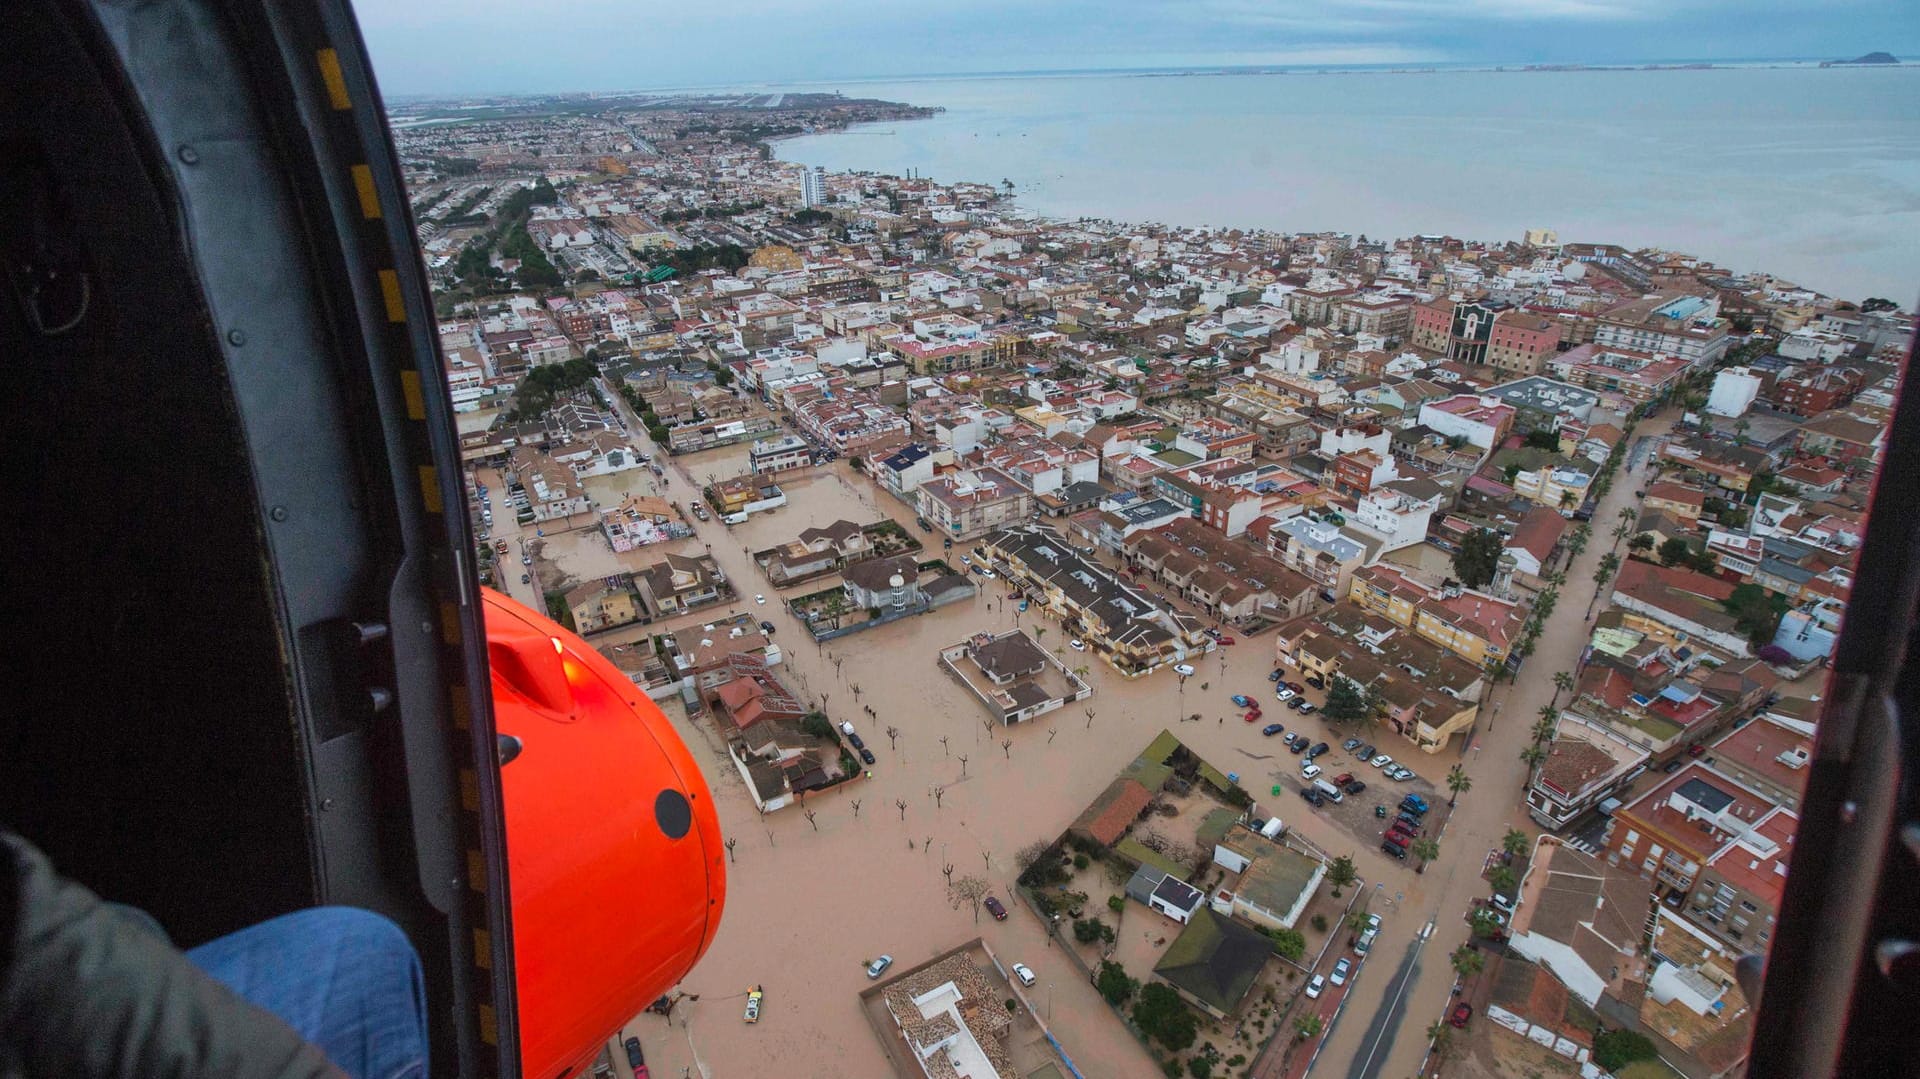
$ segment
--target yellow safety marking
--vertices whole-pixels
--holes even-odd
[[[466,731],[470,728],[471,716],[471,701],[464,685],[456,685],[450,688],[450,709],[454,725],[458,730]]]
[[[460,769],[459,778],[462,804],[465,809],[471,812],[477,812],[479,808],[479,795],[477,787],[477,777],[471,769]]]
[[[408,418],[415,420],[425,420],[425,409],[421,378],[417,371],[405,370],[399,374]]]
[[[341,64],[336,50],[332,48],[319,49],[317,55],[318,65],[333,108],[337,110],[347,110],[352,108],[352,103],[348,93]]]
[[[472,932],[474,937],[475,965],[481,969],[491,969],[490,933],[484,929],[476,929]]]
[[[487,879],[482,855],[479,850],[470,849],[467,853],[469,881],[469,887],[478,892],[485,892]]]
[[[480,1035],[484,1043],[497,1046],[498,1038],[497,1022],[494,1009],[491,1005],[482,1004],[478,1008],[478,1013],[480,1020]]]
[[[430,465],[424,465],[417,468],[424,504],[428,512],[438,514],[443,513],[443,505],[435,467]]]
[[[381,207],[369,165],[357,164],[350,168],[358,194],[363,214],[366,219],[379,219],[382,215]]]
[[[459,619],[459,610],[456,604],[444,601],[441,605],[441,624],[443,640],[449,646],[458,645],[461,641],[461,627]]]
[[[388,320],[395,323],[404,323],[406,319],[405,307],[396,271],[389,269],[381,269],[378,274],[385,303]]]

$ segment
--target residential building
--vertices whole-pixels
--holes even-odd
[[[1327,679],[1337,674],[1359,684],[1379,709],[1381,724],[1430,754],[1439,752],[1456,735],[1464,733],[1474,722],[1485,686],[1485,671],[1380,616],[1343,604],[1300,623],[1283,626],[1274,643],[1276,657],[1303,673]]]
[[[1777,809],[1767,798],[1696,761],[1692,762],[1616,810],[1609,821],[1603,847],[1609,864],[1635,867],[1654,878],[1655,896],[1683,901],[1694,888],[1701,870],[1716,853],[1737,839],[1746,839],[1759,848],[1770,842],[1754,831],[1763,818]]]
[[[1375,487],[1360,498],[1352,513],[1348,515],[1349,527],[1379,539],[1378,556],[1423,542],[1427,536],[1434,514],[1446,499],[1446,491],[1431,480],[1418,476],[1396,479]]]
[[[719,601],[731,592],[724,575],[710,556],[697,557],[668,553],[664,560],[635,575],[641,595],[655,618],[677,614]]]
[[[1595,344],[1603,348],[1617,348],[1674,356],[1693,369],[1703,370],[1718,361],[1732,343],[1727,323],[1717,317],[1718,301],[1693,295],[1657,294],[1623,304],[1600,315],[1595,329]]]
[[[1670,516],[1695,524],[1699,522],[1704,509],[1705,491],[1670,482],[1650,484],[1642,504],[1645,510],[1664,513]]]
[[[1867,384],[1867,376],[1862,370],[1850,367],[1804,367],[1778,377],[1764,395],[1778,410],[1801,416],[1813,416],[1847,405]]]
[[[920,485],[916,492],[916,504],[920,516],[932,524],[939,533],[955,540],[970,539],[1011,523],[1029,518],[1033,511],[1032,493],[1003,473],[993,469],[983,468],[969,471],[958,471],[938,476]]]
[[[911,502],[917,502],[917,491],[920,486],[933,478],[935,471],[934,454],[922,443],[910,443],[869,465],[869,472],[876,477],[883,488],[896,496]]]
[[[1023,631],[1017,629],[998,634],[982,633],[940,651],[940,664],[963,683],[998,722],[1008,726],[1027,721],[1092,695],[1092,688],[1066,664],[1052,656]]]
[[[1732,418],[1743,416],[1748,412],[1759,395],[1764,379],[1750,367],[1738,366],[1717,371],[1705,408],[1710,415]]]
[[[751,470],[758,474],[778,473],[812,464],[811,448],[804,439],[792,434],[782,434],[777,436],[753,441],[749,457]]]
[[[1498,369],[1520,375],[1539,375],[1544,369],[1546,360],[1555,354],[1562,339],[1561,325],[1558,321],[1523,311],[1504,311],[1494,320],[1487,343],[1484,362]]]
[[[637,622],[642,618],[643,612],[628,578],[615,577],[578,586],[566,592],[564,599],[576,632],[587,635]]]
[[[1630,402],[1642,403],[1666,397],[1678,386],[1690,368],[1685,358],[1671,353],[1644,351],[1596,342],[1578,346],[1551,359],[1546,366],[1553,377],[1575,385],[1621,397]]]
[[[1297,617],[1311,610],[1316,589],[1314,582],[1272,556],[1243,543],[1231,542],[1193,519],[1178,519],[1155,529],[1136,532],[1124,541],[1126,564],[1137,573],[1145,575],[1213,617],[1244,627]]]
[[[1560,831],[1587,812],[1620,795],[1646,770],[1649,753],[1605,724],[1592,721],[1569,708],[1557,716],[1554,737],[1547,747],[1547,757],[1532,770],[1525,794],[1529,816],[1545,829]]]
[[[1198,620],[1162,604],[1145,593],[1119,581],[1103,567],[1080,556],[1058,531],[1043,525],[1021,525],[990,532],[982,542],[983,553],[998,565],[1002,563],[1011,584],[1026,591],[1030,599],[1050,616],[1060,620],[1063,631],[1084,642],[1092,652],[1126,676],[1135,676],[1204,654],[1214,647]]]
[[[617,508],[604,512],[601,521],[601,528],[615,552],[626,552],[636,548],[690,535],[692,531],[679,517],[671,502],[661,497],[629,495]]]
[[[1239,864],[1238,876],[1223,884],[1210,903],[1215,912],[1234,915],[1270,929],[1293,928],[1327,874],[1327,863],[1248,832],[1240,832],[1216,846],[1216,862],[1222,847],[1234,855],[1228,865]]]
[[[1783,891],[1799,817],[1792,810],[1782,809],[1767,814],[1753,827],[1707,858],[1683,912],[1689,920],[1735,950],[1764,952],[1770,944]]]
[[[1691,571],[1629,559],[1621,566],[1611,595],[1612,603],[1626,613],[1622,623],[1671,647],[1688,645],[1696,649],[1707,645],[1726,656],[1743,657],[1750,653],[1746,636],[1721,605],[1732,595],[1733,583]]]
[[[803,529],[795,540],[756,553],[754,557],[774,585],[781,585],[831,572],[842,565],[870,557],[874,550],[873,541],[858,523],[840,519],[826,526]]]
[[[1490,450],[1504,440],[1511,431],[1517,410],[1497,398],[1473,394],[1460,394],[1440,400],[1428,401],[1421,404],[1417,421],[1443,437],[1458,437],[1483,450]]]
[[[1539,429],[1559,430],[1568,423],[1587,423],[1598,401],[1598,395],[1587,389],[1540,375],[1534,375],[1499,385],[1485,391],[1483,395],[1495,398],[1513,407],[1516,411],[1514,430],[1528,432]]]
[[[1570,527],[1568,518],[1543,505],[1528,512],[1505,543],[1503,552],[1513,557],[1515,573],[1537,581],[1544,577],[1560,549],[1560,544]]]
[[[1507,662],[1512,641],[1518,637],[1525,618],[1521,605],[1479,591],[1454,587],[1434,588],[1421,584],[1405,570],[1384,564],[1361,569],[1353,573],[1346,598],[1362,608],[1410,630],[1478,668]]]
[[[889,985],[882,994],[883,1002],[926,1079],[1016,1079],[1007,1044],[1015,1019],[981,969],[964,952],[918,970]]]
[[[860,561],[847,566],[842,571],[843,589],[852,607],[877,610],[887,613],[918,608],[926,602],[919,584],[919,573],[915,556],[908,554]]]
[[[1509,953],[1548,968],[1569,993],[1590,1008],[1598,1006],[1605,995],[1618,995],[1625,986],[1644,984],[1649,965],[1641,953],[1651,906],[1644,879],[1555,839],[1543,838],[1535,847],[1519,892],[1519,902],[1509,925]]]
[[[508,465],[509,481],[521,489],[533,521],[542,523],[559,522],[568,526],[584,522],[585,515],[591,514],[593,506],[574,472],[538,450],[523,446],[512,451]]]
[[[1175,989],[1183,999],[1214,1018],[1224,1020],[1236,1014],[1272,952],[1272,943],[1258,932],[1202,907],[1197,910],[1154,967],[1154,976]]]
[[[1354,572],[1366,564],[1371,554],[1367,547],[1331,523],[1298,514],[1276,524],[1268,531],[1271,550],[1283,565],[1305,576],[1328,598],[1343,595]]]

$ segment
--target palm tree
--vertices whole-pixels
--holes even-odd
[[[1566,671],[1555,672],[1553,679],[1555,690],[1553,699],[1557,702],[1558,697],[1561,692],[1571,693],[1575,686],[1575,681],[1573,675]]]
[[[1464,944],[1449,955],[1452,965],[1456,972],[1463,978],[1471,977],[1485,968],[1485,956],[1476,949]]]
[[[1437,859],[1439,852],[1438,842],[1431,837],[1424,836],[1415,840],[1410,847],[1410,851],[1421,863],[1417,871],[1423,873],[1426,865]]]
[[[1629,523],[1633,522],[1637,516],[1637,511],[1632,507],[1623,507],[1615,514],[1621,521]]]
[[[1546,757],[1547,753],[1537,742],[1523,748],[1520,752],[1520,757],[1530,768],[1538,765]]]
[[[1496,892],[1506,892],[1511,890],[1516,882],[1516,878],[1512,869],[1504,865],[1496,865],[1488,874],[1489,881]]]
[[[1529,844],[1526,834],[1518,829],[1509,829],[1502,838],[1502,847],[1508,854],[1517,856],[1525,852]]]
[[[1449,1047],[1451,1035],[1450,1029],[1446,1023],[1435,1019],[1426,1030],[1426,1034],[1432,1044],[1436,1055],[1444,1055]]]
[[[1537,720],[1531,729],[1531,734],[1535,743],[1545,743],[1552,740],[1556,730],[1556,724],[1555,719],[1543,718]]]
[[[1351,931],[1357,933],[1364,932],[1369,926],[1369,914],[1364,910],[1354,910],[1348,914],[1345,920],[1346,927]]]
[[[1466,774],[1462,766],[1456,763],[1451,767],[1445,781],[1451,793],[1449,804],[1451,808],[1457,801],[1458,795],[1469,790],[1472,785],[1471,777]]]

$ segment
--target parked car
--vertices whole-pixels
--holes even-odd
[[[1402,799],[1401,805],[1417,814],[1423,815],[1428,811],[1429,807],[1424,798],[1417,794],[1409,794]]]
[[[931,532],[932,528],[931,524],[923,517],[915,517],[916,524],[921,530]]]
[[[1343,956],[1336,963],[1332,971],[1330,979],[1331,983],[1336,986],[1345,984],[1352,968],[1351,960]]]
[[[1302,763],[1301,768],[1301,774],[1304,779],[1311,780],[1316,778],[1322,773],[1320,767],[1309,760]]]
[[[523,573],[521,576],[521,582],[524,584],[530,584],[530,575]]]
[[[1307,685],[1317,689],[1325,690],[1325,684],[1324,680],[1317,676],[1310,676],[1305,681]]]
[[[1018,611],[1024,613],[1030,608],[1030,600],[1023,599],[1019,601],[1017,607]],[[1084,644],[1081,649],[1084,650]]]
[[[1283,686],[1277,689],[1276,694],[1277,699],[1284,701],[1288,701],[1293,699],[1297,696],[1295,692]]]
[[[1397,765],[1388,772],[1389,777],[1395,781],[1403,782],[1410,781],[1416,778],[1416,774],[1411,770]]]
[[[982,576],[989,579],[994,579],[997,575],[994,570],[990,568],[983,567],[978,570]]]
[[[1302,698],[1298,711],[1303,715],[1310,714],[1316,710],[1316,706]]]
[[[1343,742],[1342,746],[1343,750],[1350,752],[1357,748],[1361,743],[1360,738],[1350,737]]]
[[[1344,788],[1347,794],[1352,795],[1356,795],[1366,790],[1367,786],[1365,782],[1356,779],[1344,784]]]
[[[1296,755],[1303,754],[1309,745],[1309,740],[1297,734],[1292,736],[1288,744],[1290,751]]]
[[[1277,684],[1281,679],[1283,673],[1281,669],[1276,668],[1269,673],[1268,680]]]
[[[1678,771],[1687,761],[1683,758],[1676,757],[1676,758],[1668,762],[1662,767],[1661,771],[1666,774],[1671,774]]]
[[[894,960],[892,956],[883,954],[869,963],[866,969],[867,976],[871,979],[877,979],[893,964]]]
[[[1471,1003],[1461,1002],[1454,1006],[1449,1015],[1448,1022],[1451,1026],[1460,1029],[1466,1029],[1473,1011]]]
[[[1398,832],[1390,832],[1383,838],[1383,846],[1390,846],[1398,848],[1403,854],[1410,843],[1411,839]]]
[[[1388,841],[1383,840],[1381,847],[1382,852],[1397,860],[1405,860],[1407,856],[1407,852],[1405,848]]]
[[[761,620],[758,627],[765,633],[770,635],[774,633],[776,628],[773,623],[767,620]]]
[[[1279,723],[1272,723],[1263,727],[1261,732],[1264,736],[1271,737],[1280,734],[1284,730],[1284,726]]]
[[[1069,640],[1069,646],[1074,650],[1080,652],[1086,651],[1086,646],[1084,641],[1078,638]]]
[[[1286,706],[1305,715],[1305,710],[1310,707],[1310,703],[1303,697],[1294,697],[1292,700],[1285,702]]]
[[[764,594],[756,594],[754,598],[754,603],[763,605],[766,601]]]
[[[1218,636],[1216,639],[1218,644],[1222,646],[1234,646],[1236,643],[1236,638],[1232,636]]]
[[[1332,781],[1335,785],[1344,786],[1353,781],[1353,777],[1352,773],[1341,773],[1333,778]]]
[[[531,562],[531,559],[529,555],[523,554],[521,560],[523,566],[530,566]]]
[[[1326,981],[1324,976],[1316,974],[1310,980],[1305,991],[1308,998],[1318,998],[1325,989]]]
[[[996,896],[987,896],[983,904],[990,914],[998,921],[1003,921],[1007,919],[1008,913],[1003,903]]]
[[[1244,708],[1252,705],[1252,700],[1244,694],[1235,694],[1230,697],[1231,702],[1237,706]]]
[[[1305,693],[1305,689],[1300,683],[1288,681],[1283,684],[1288,688],[1297,694]]]
[[[1195,673],[1195,669],[1191,665],[1183,663],[1179,663],[1174,665],[1172,669],[1176,675],[1183,677],[1190,677]]]
[[[1306,787],[1301,789],[1300,793],[1302,798],[1310,804],[1317,808],[1323,805],[1324,799],[1320,792],[1310,787]]]
[[[1370,763],[1377,768],[1384,769],[1395,762],[1389,755],[1383,753],[1373,757]]]
[[[1011,970],[1024,987],[1032,987],[1036,981],[1036,976],[1025,964],[1016,962],[1012,965]]]
[[[648,1079],[648,1070],[645,1064],[644,1055],[639,1040],[634,1037],[627,1037],[623,1043],[630,1066],[636,1079]]]
[[[856,733],[848,732],[847,737],[849,742],[855,750],[865,749],[865,744],[862,738]]]
[[[1375,754],[1375,747],[1370,744],[1363,744],[1356,752],[1356,758],[1362,761],[1369,761]]]
[[[745,1008],[744,1020],[751,1025],[759,1021],[762,1000],[764,995],[762,987],[756,984],[749,992]]]
[[[1330,751],[1329,743],[1321,742],[1314,745],[1308,752],[1308,758],[1313,759]]]
[[[863,762],[868,765],[872,765],[876,763],[876,758],[871,749],[865,748],[859,749],[859,755]]]

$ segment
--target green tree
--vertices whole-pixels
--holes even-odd
[[[1634,1031],[1622,1030],[1612,1030],[1595,1037],[1593,1059],[1596,1064],[1610,1072],[1617,1072],[1635,1061],[1656,1059],[1657,1051],[1650,1039]]]
[[[1096,988],[1110,1004],[1118,1006],[1133,996],[1138,987],[1138,982],[1129,976],[1121,965],[1110,960],[1101,962],[1095,981]]]
[[[1502,837],[1502,847],[1505,852],[1511,855],[1518,856],[1524,853],[1529,845],[1529,841],[1525,833],[1518,829],[1508,829]]]
[[[1468,978],[1480,972],[1485,967],[1485,957],[1480,951],[1464,944],[1450,954],[1450,960],[1454,970],[1463,978]]]
[[[1299,930],[1284,928],[1266,928],[1261,931],[1272,941],[1273,951],[1284,958],[1291,960],[1298,960],[1303,956],[1306,946],[1305,936]]]
[[[1491,937],[1500,931],[1501,927],[1497,914],[1489,908],[1481,907],[1474,909],[1469,918],[1470,927],[1473,934],[1482,937]]]
[[[1100,941],[1112,942],[1115,935],[1113,929],[1105,923],[1096,918],[1083,918],[1074,920],[1074,937],[1081,943],[1092,943]]]
[[[1691,548],[1684,538],[1674,537],[1666,540],[1659,545],[1658,555],[1663,564],[1670,566],[1688,560],[1691,556]]]
[[[1365,909],[1350,911],[1345,920],[1345,926],[1354,933],[1364,932],[1369,926],[1369,914]]]
[[[1593,579],[1598,587],[1604,588],[1615,572],[1619,567],[1621,561],[1619,555],[1611,551],[1603,555],[1593,575]]]
[[[1565,692],[1571,695],[1576,683],[1573,675],[1566,671],[1555,672],[1552,679],[1555,690],[1553,700],[1557,701],[1560,693]]]
[[[1473,780],[1466,773],[1461,765],[1457,763],[1451,766],[1446,778],[1446,782],[1450,792],[1449,807],[1453,806],[1457,801],[1459,795],[1471,789]]]
[[[803,718],[802,723],[803,731],[814,737],[824,739],[830,739],[834,737],[834,732],[831,722],[825,714],[817,710],[808,712]]]
[[[1139,990],[1139,998],[1132,1011],[1133,1020],[1142,1031],[1175,1052],[1188,1048],[1196,1038],[1198,1025],[1195,1017],[1172,987],[1158,982],[1146,985]]]
[[[1331,721],[1348,721],[1360,719],[1371,713],[1370,704],[1365,693],[1358,684],[1342,675],[1336,674],[1329,685],[1322,712]]]
[[[1463,538],[1459,549],[1454,552],[1452,563],[1455,575],[1468,588],[1480,588],[1493,580],[1504,545],[1500,534],[1491,529],[1480,528]]]
[[[1340,889],[1352,884],[1357,878],[1356,868],[1350,856],[1338,856],[1330,863],[1327,878],[1337,898]]]
[[[1520,752],[1520,757],[1530,768],[1537,765],[1546,758],[1546,752],[1538,743],[1526,745]]]
[[[1488,874],[1488,880],[1495,892],[1504,893],[1510,891],[1516,883],[1516,878],[1512,869],[1505,865],[1496,865]]]
[[[1784,612],[1782,603],[1778,602],[1764,589],[1757,585],[1748,583],[1737,586],[1723,606],[1734,618],[1737,626],[1745,632],[1752,643],[1762,644],[1771,642]]]
[[[1293,1026],[1298,1039],[1303,1040],[1313,1037],[1320,1033],[1323,1026],[1323,1020],[1317,1014],[1302,1014],[1295,1018]]]
[[[1435,839],[1429,836],[1421,836],[1411,844],[1410,853],[1421,862],[1420,870],[1424,871],[1425,866],[1436,860],[1440,851],[1439,845]]]
[[[1628,542],[1628,547],[1630,551],[1644,554],[1655,547],[1655,541],[1652,536],[1645,534],[1640,534],[1631,538]]]

